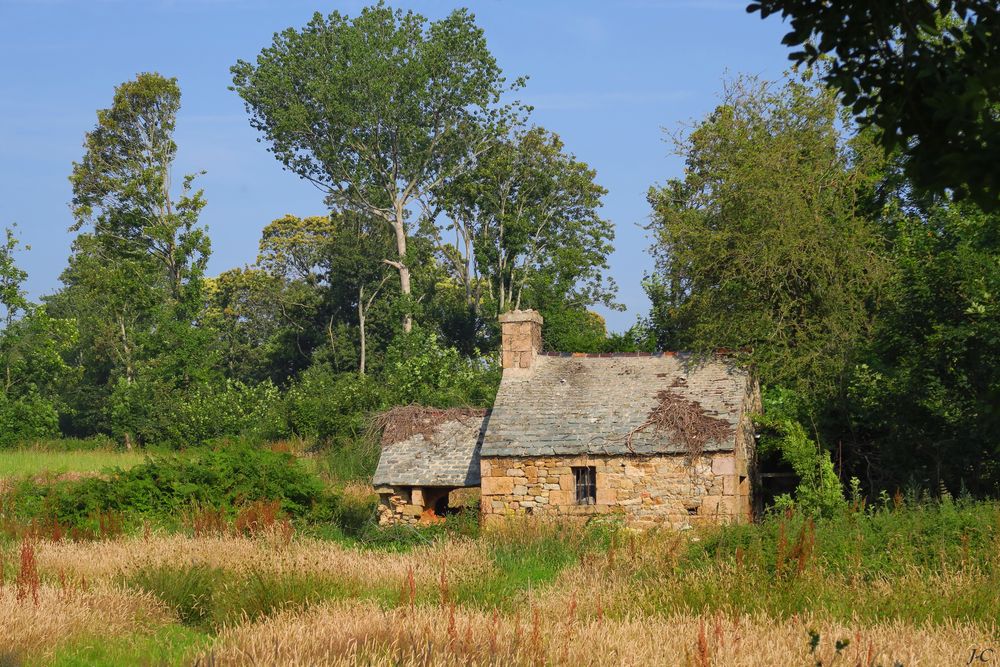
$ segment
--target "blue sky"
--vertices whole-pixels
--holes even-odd
[[[238,58],[252,59],[279,29],[303,26],[314,11],[356,13],[366,2],[272,0],[0,0],[0,227],[17,222],[21,239],[33,247],[20,260],[29,273],[28,289],[33,298],[55,290],[71,244],[68,177],[72,161],[81,158],[83,134],[94,127],[96,110],[110,105],[114,86],[145,70],[178,77],[183,96],[175,137],[179,146],[178,173],[207,170],[199,180],[209,202],[202,217],[213,239],[212,273],[253,262],[261,228],[283,214],[309,215],[324,212],[322,193],[281,168],[250,128],[240,100],[229,89],[229,68]],[[724,77],[746,72],[775,80],[787,68],[786,49],[779,44],[786,27],[775,17],[765,21],[744,11],[746,0],[623,0],[619,1],[493,0],[459,3],[441,1],[392,3],[437,19],[457,6],[470,6],[484,30],[490,47],[507,74],[531,77],[520,98],[536,107],[533,121],[561,135],[568,149],[597,169],[598,181],[609,190],[602,213],[616,224],[616,251],[610,263],[626,313],[605,312],[610,330],[624,330],[649,308],[639,282],[651,266],[644,229],[650,211],[644,197],[649,186],[682,174],[682,164],[663,135],[705,115],[717,102]]]

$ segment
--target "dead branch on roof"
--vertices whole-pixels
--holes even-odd
[[[438,426],[449,421],[466,422],[471,419],[483,419],[487,410],[480,408],[449,408],[443,409],[417,405],[395,406],[379,414],[372,420],[371,429],[375,435],[379,435],[381,444],[385,445],[398,443],[420,433],[426,442],[431,439]]]
[[[661,390],[657,395],[658,402],[643,423],[629,431],[624,437],[625,442],[630,451],[635,451],[632,444],[635,436],[643,432],[650,431],[656,436],[665,435],[679,442],[692,459],[697,458],[708,443],[721,441],[731,436],[733,431],[732,426],[725,420],[708,414],[699,403],[670,390]]]

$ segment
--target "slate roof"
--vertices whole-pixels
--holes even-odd
[[[732,427],[730,436],[723,441],[706,443],[702,451],[730,451],[734,449],[736,429],[749,388],[750,376],[721,357],[699,363],[690,355],[666,353],[651,355],[590,355],[549,353],[538,356],[528,372],[504,374],[486,431],[481,451],[482,456],[544,456],[551,455],[684,453],[687,449],[669,435],[648,429],[634,435],[629,449],[624,435],[645,422],[658,403],[657,393],[668,390],[698,403],[706,414],[727,421]]]
[[[480,485],[480,449],[485,425],[489,419],[488,413],[485,418],[472,416],[447,421],[435,426],[428,440],[419,432],[399,442],[383,444],[380,459],[373,480],[373,486],[467,487]]]

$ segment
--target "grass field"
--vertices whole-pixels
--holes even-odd
[[[962,665],[973,648],[998,645],[997,570],[996,535],[988,543],[967,542],[968,561],[942,562],[883,564],[879,573],[836,571],[842,555],[821,552],[832,536],[823,534],[806,557],[794,550],[797,538],[765,545],[788,550],[786,567],[774,568],[783,556],[736,549],[716,551],[722,530],[684,536],[665,531],[635,535],[605,528],[574,528],[520,522],[475,537],[441,536],[428,544],[395,551],[271,533],[249,538],[223,534],[199,537],[155,534],[92,542],[45,541],[8,546],[4,554],[8,578],[0,593],[0,636],[16,638],[7,645],[7,663],[74,665],[84,664],[535,665],[866,665]]]
[[[142,453],[99,450],[79,451],[45,451],[33,449],[20,449],[16,450],[0,450],[0,478],[5,478],[44,474],[59,475],[67,473],[94,473],[109,468],[119,467],[126,468],[141,462],[146,456]]]
[[[238,522],[170,528],[146,524],[106,539],[54,539],[12,530],[0,538],[0,664],[51,665],[187,664],[238,665],[649,665],[848,665],[861,667],[966,664],[973,652],[1000,646],[1000,505],[988,502],[899,497],[870,508],[856,506],[836,517],[817,521],[796,515],[773,516],[758,525],[632,532],[611,519],[574,526],[524,518],[481,530],[472,513],[431,529],[374,530],[329,541],[280,521],[251,532],[237,530]],[[107,452],[66,453],[66,472],[129,464],[129,456]],[[19,474],[36,473],[62,458],[43,453],[33,468],[20,465]],[[342,490],[361,496],[371,492],[357,484]]]

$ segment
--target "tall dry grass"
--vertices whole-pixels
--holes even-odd
[[[167,607],[153,596],[102,584],[93,585],[77,580],[65,580],[58,584],[42,584],[37,588],[35,597],[19,595],[17,589],[10,585],[0,588],[0,646],[12,657],[30,656],[34,659],[48,657],[61,644],[72,639],[88,636],[110,637],[122,634],[142,633],[174,620]]]
[[[398,587],[411,573],[419,587],[436,586],[442,569],[446,569],[454,581],[473,580],[487,575],[492,567],[482,545],[470,540],[452,540],[414,548],[404,553],[360,550],[329,542],[307,538],[295,538],[289,541],[278,532],[255,536],[214,535],[194,538],[182,535],[154,535],[96,542],[41,541],[36,545],[38,566],[43,575],[64,572],[94,580],[107,580],[147,568],[203,566],[221,569],[239,575],[264,573],[277,575],[290,574],[327,576],[365,586]]]
[[[990,646],[997,630],[970,624],[913,625],[900,621],[872,624],[837,623],[809,616],[778,620],[763,615],[739,616],[679,614],[663,618],[580,619],[570,607],[553,614],[526,607],[519,615],[500,615],[443,605],[385,610],[370,604],[327,603],[304,612],[285,612],[257,624],[246,624],[223,631],[211,649],[199,657],[199,664],[242,665],[670,665],[750,667],[826,664],[843,664],[865,666],[903,664],[908,666],[960,664],[974,647]],[[812,632],[819,636],[815,649],[811,649]]]

